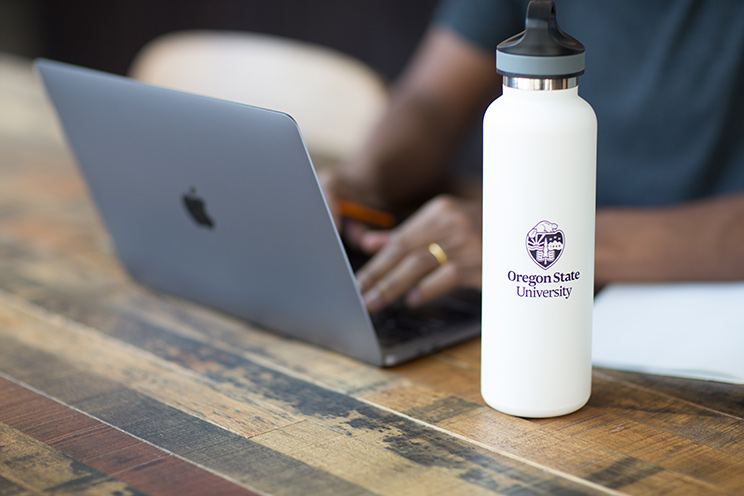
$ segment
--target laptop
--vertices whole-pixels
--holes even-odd
[[[40,58],[34,62],[120,261],[132,278],[143,285],[223,311],[263,328],[315,344],[378,366],[396,365],[480,334],[480,294],[466,291],[451,295],[416,311],[398,303],[380,314],[370,315],[364,307],[351,263],[333,222],[296,121],[284,113],[152,86],[126,78]]]

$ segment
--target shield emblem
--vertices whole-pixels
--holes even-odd
[[[528,253],[532,260],[540,267],[545,270],[555,264],[560,257],[563,251],[565,243],[565,237],[563,232],[559,229],[557,224],[547,221],[542,221],[528,232],[526,240],[526,245]]]

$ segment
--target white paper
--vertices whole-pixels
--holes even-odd
[[[593,363],[598,366],[680,377],[744,384],[744,282],[730,283],[656,284],[620,284],[607,286],[595,297],[593,342]]]

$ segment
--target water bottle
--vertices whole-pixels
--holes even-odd
[[[591,391],[591,334],[593,303],[594,239],[596,184],[596,117],[591,106],[578,95],[578,76],[584,73],[584,46],[558,28],[553,1],[533,0],[528,5],[525,31],[498,45],[495,64],[503,79],[503,92],[485,112],[483,127],[483,283],[481,392],[485,401],[496,410],[520,417],[553,417],[576,411],[588,401]]]

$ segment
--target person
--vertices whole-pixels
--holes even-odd
[[[597,2],[590,0],[556,0],[557,19],[562,28],[586,46],[586,73],[579,78],[579,93],[594,107],[599,121],[595,280],[597,288],[609,282],[733,280],[744,278],[744,92],[744,11],[736,0],[717,1]],[[444,0],[406,70],[392,89],[391,104],[361,152],[342,167],[320,178],[335,220],[341,225],[338,203],[345,198],[398,211],[421,205],[407,220],[392,230],[378,230],[345,222],[342,235],[373,257],[356,275],[368,310],[376,312],[400,297],[415,307],[459,287],[481,288],[481,201],[452,194],[445,189],[460,142],[472,124],[478,125],[487,105],[500,94],[501,80],[495,70],[495,48],[499,42],[523,30],[527,0]]]

